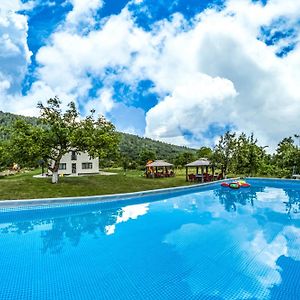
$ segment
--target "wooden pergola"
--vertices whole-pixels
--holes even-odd
[[[155,161],[151,163],[146,165],[146,167],[154,167],[157,173],[158,168],[166,168],[166,169],[174,166],[173,165],[173,164],[166,162],[162,160],[155,160]]]
[[[196,176],[199,175],[199,169],[201,169],[201,182],[205,181],[204,180],[204,169],[208,174],[208,170],[210,166],[212,170],[212,176],[214,176],[214,167],[210,161],[208,159],[204,158],[201,158],[193,162],[189,163],[185,165],[186,169],[186,181],[188,181],[189,180],[188,175],[188,169],[191,168],[196,168]]]
[[[146,165],[146,168],[155,168],[155,172],[157,175],[158,171],[158,167],[159,168],[165,169],[166,174],[168,170],[168,168],[172,168],[173,166],[173,164],[166,162],[162,160],[155,160],[155,161],[150,163]]]

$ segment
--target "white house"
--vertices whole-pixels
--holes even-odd
[[[84,152],[82,152],[78,154],[77,155],[75,151],[70,151],[69,153],[65,154],[62,158],[60,162],[58,174],[61,175],[81,175],[98,174],[99,172],[99,158],[95,158],[95,159],[89,157],[88,153]]]

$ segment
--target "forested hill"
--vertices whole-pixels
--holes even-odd
[[[140,153],[144,150],[148,150],[152,151],[156,153],[156,159],[164,159],[172,161],[181,153],[188,152],[195,154],[197,150],[189,148],[180,146],[178,146],[158,141],[153,140],[148,138],[144,138],[134,135],[125,133],[121,133],[120,151],[131,159],[136,160],[139,156]]]
[[[11,125],[18,119],[23,119],[27,121],[32,124],[36,125],[37,123],[37,118],[33,117],[27,117],[10,113],[5,113],[1,111],[0,112],[0,128],[1,126],[6,127]]]
[[[189,152],[195,154],[196,150],[185,147],[178,146],[153,140],[148,138],[143,138],[135,135],[124,133],[120,133],[121,137],[120,144],[120,148],[121,156],[129,158],[130,160],[137,161],[139,160],[141,152],[145,150],[154,152],[156,154],[156,158],[159,159],[174,160],[180,153]],[[0,131],[2,127],[7,127],[13,124],[16,119],[21,118],[35,125],[37,124],[37,118],[33,117],[26,117],[0,111]]]

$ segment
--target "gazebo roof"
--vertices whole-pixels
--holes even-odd
[[[162,160],[155,160],[155,161],[151,163],[146,165],[148,167],[168,167],[173,166],[173,164],[166,162]]]
[[[186,167],[194,167],[209,166],[211,165],[211,163],[208,159],[204,158],[201,158],[193,162],[186,164]]]

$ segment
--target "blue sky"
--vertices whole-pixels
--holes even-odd
[[[83,116],[92,108],[115,123],[119,130],[173,143],[195,147],[214,144],[219,135],[230,129],[255,133],[261,143],[275,145],[281,138],[293,134],[298,122],[300,92],[298,87],[300,59],[299,41],[300,37],[300,5],[298,0],[211,0],[159,0],[155,1],[143,0],[2,0],[0,6],[0,50],[2,54],[0,58],[0,110],[29,115],[37,115],[36,103],[58,94],[64,105],[75,100]],[[289,118],[290,125],[277,126],[281,121]],[[285,108],[278,110],[278,105]]]

